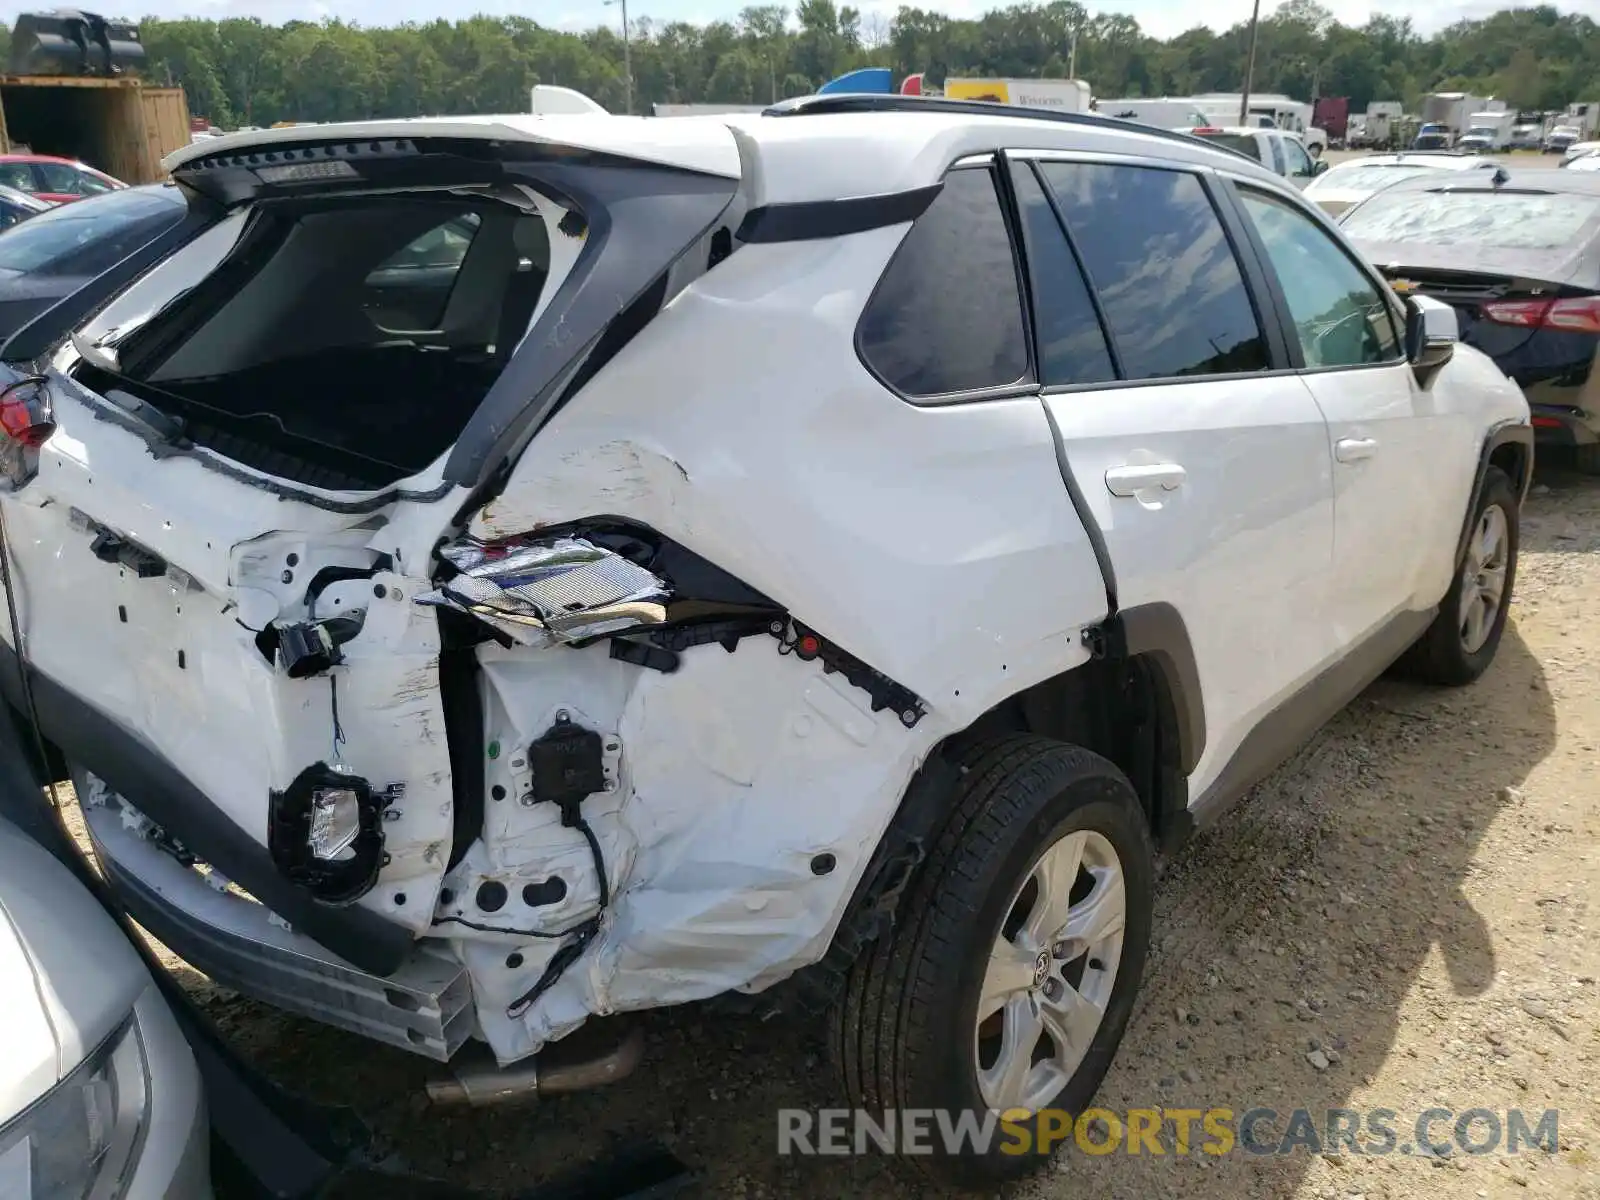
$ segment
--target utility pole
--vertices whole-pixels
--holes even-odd
[[[628,115],[633,114],[633,78],[631,68],[631,47],[627,8],[627,0],[602,0],[607,7],[614,3],[620,5],[623,47],[624,51],[625,97],[625,110]]]
[[[1241,126],[1249,125],[1249,103],[1256,57],[1259,26],[1260,0],[1254,0],[1250,29],[1250,39],[1247,66],[1242,89],[1239,122]]]
[[[1071,31],[1068,79],[1077,79],[1077,62],[1079,43],[1085,12],[1080,10],[1074,21]]]

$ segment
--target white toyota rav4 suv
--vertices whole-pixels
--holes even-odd
[[[138,920],[212,976],[256,997],[444,1062],[474,1038],[498,1060],[491,1091],[535,1085],[526,1062],[594,1016],[700,1000],[829,1009],[844,1088],[860,1107],[997,1110],[1084,1106],[1123,1036],[1151,934],[1153,857],[1214,817],[1397,658],[1425,679],[1464,685],[1489,667],[1507,617],[1532,446],[1525,398],[1484,356],[1457,343],[1451,309],[1397,297],[1283,178],[1196,139],[1117,121],[909,97],[816,97],[762,113],[655,121],[599,116],[438,119],[257,131],[184,148],[169,161],[191,211],[181,231],[10,341],[3,515],[12,610],[0,680],[77,788],[108,879]],[[999,1152],[916,1160],[943,1178],[985,1186],[1025,1166]]]

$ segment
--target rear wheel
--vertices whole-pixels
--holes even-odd
[[[1513,591],[1519,542],[1519,509],[1517,495],[1508,476],[1498,468],[1489,467],[1477,501],[1465,554],[1455,579],[1429,629],[1400,662],[1405,673],[1427,682],[1457,687],[1477,680],[1491,665],[1504,631]]]
[[[1582,473],[1594,475],[1600,475],[1600,442],[1577,445],[1575,455],[1577,469]]]
[[[1085,749],[1020,734],[983,745],[966,756],[954,810],[906,898],[903,924],[856,962],[828,1032],[850,1104],[881,1120],[885,1110],[945,1110],[953,1124],[964,1113],[1005,1112],[1037,1132],[1043,1109],[1062,1110],[1053,1127],[1085,1108],[1111,1064],[1137,993],[1150,935],[1154,860],[1144,812],[1130,783],[1114,765]],[[898,1159],[942,1184],[985,1188],[1026,1174],[1047,1161],[1037,1154],[1003,1153],[999,1134],[989,1147],[946,1147],[934,1125],[933,1152]]]

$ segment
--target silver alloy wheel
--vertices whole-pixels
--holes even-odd
[[[1487,641],[1503,602],[1510,547],[1508,519],[1500,505],[1490,505],[1481,515],[1468,546],[1462,570],[1462,586],[1458,616],[1458,628],[1463,649],[1469,654],[1477,653]]]
[[[1108,839],[1095,831],[1077,831],[1065,835],[1042,853],[1015,894],[991,951],[978,1006],[975,1051],[979,1088],[986,1106],[1000,1112],[1021,1109],[1033,1114],[1047,1105],[1070,1080],[1086,1054],[1109,1005],[1121,957],[1126,917],[1126,886],[1121,862]]]

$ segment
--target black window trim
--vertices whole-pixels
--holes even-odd
[[[956,170],[979,170],[987,172],[995,189],[1007,233],[1017,286],[1026,360],[1025,372],[1017,381],[978,388],[926,395],[910,395],[888,380],[871,362],[862,343],[862,327],[900,254],[904,252],[910,236],[909,230],[888,260],[860,310],[852,339],[857,360],[879,385],[901,400],[919,408],[933,408],[987,401],[1032,397],[1039,394],[1038,375],[1030,291],[1031,283],[1026,274],[1016,201],[1005,168],[1005,157],[1001,151],[965,154],[949,166],[941,180]]]
[[[1019,252],[1026,257],[1026,241],[1020,213],[1010,175],[1011,171],[1026,170],[1032,175],[1041,191],[1069,250],[1102,333],[1115,380],[1099,381],[1101,386],[1126,380],[1124,361],[1092,276],[1053,191],[1044,177],[1036,158],[1013,160],[1007,154],[1004,158],[1012,202],[1018,208],[1019,230],[1023,235],[1019,242]],[[1048,384],[1042,381],[1042,369],[1039,373],[1042,394],[1050,394],[1054,388],[1079,385]],[[1030,309],[1032,305],[1032,278],[1024,261],[1024,274],[1028,277]],[[1030,324],[1035,340],[1037,336],[1037,321]]]
[[[1295,373],[1289,357],[1292,343],[1286,339],[1278,303],[1274,303],[1267,279],[1246,240],[1248,231],[1232,201],[1219,185],[1216,167],[1152,157],[1049,149],[1007,152],[1035,163],[1061,161],[1167,170],[1196,176],[1223,226],[1225,238],[1234,256],[1253,313],[1266,346],[1268,367],[1258,371],[1130,379],[1126,378],[1096,383],[1050,385],[1039,389],[1044,396],[1151,386],[1168,386],[1219,381],[1242,381]],[[1085,270],[1085,279],[1098,312],[1101,307],[1094,281]],[[1046,194],[1055,202],[1047,183]]]
[[[1393,292],[1379,274],[1348,247],[1336,226],[1319,208],[1288,192],[1261,186],[1258,182],[1219,173],[1219,190],[1225,193],[1244,236],[1249,242],[1262,270],[1263,283],[1271,297],[1278,316],[1278,323],[1294,373],[1302,375],[1391,369],[1408,363],[1404,351],[1406,318],[1392,302]],[[1251,190],[1284,203],[1307,216],[1327,233],[1335,246],[1376,291],[1388,310],[1399,354],[1393,359],[1372,363],[1307,366],[1286,297],[1265,248],[1243,204],[1242,190]]]

